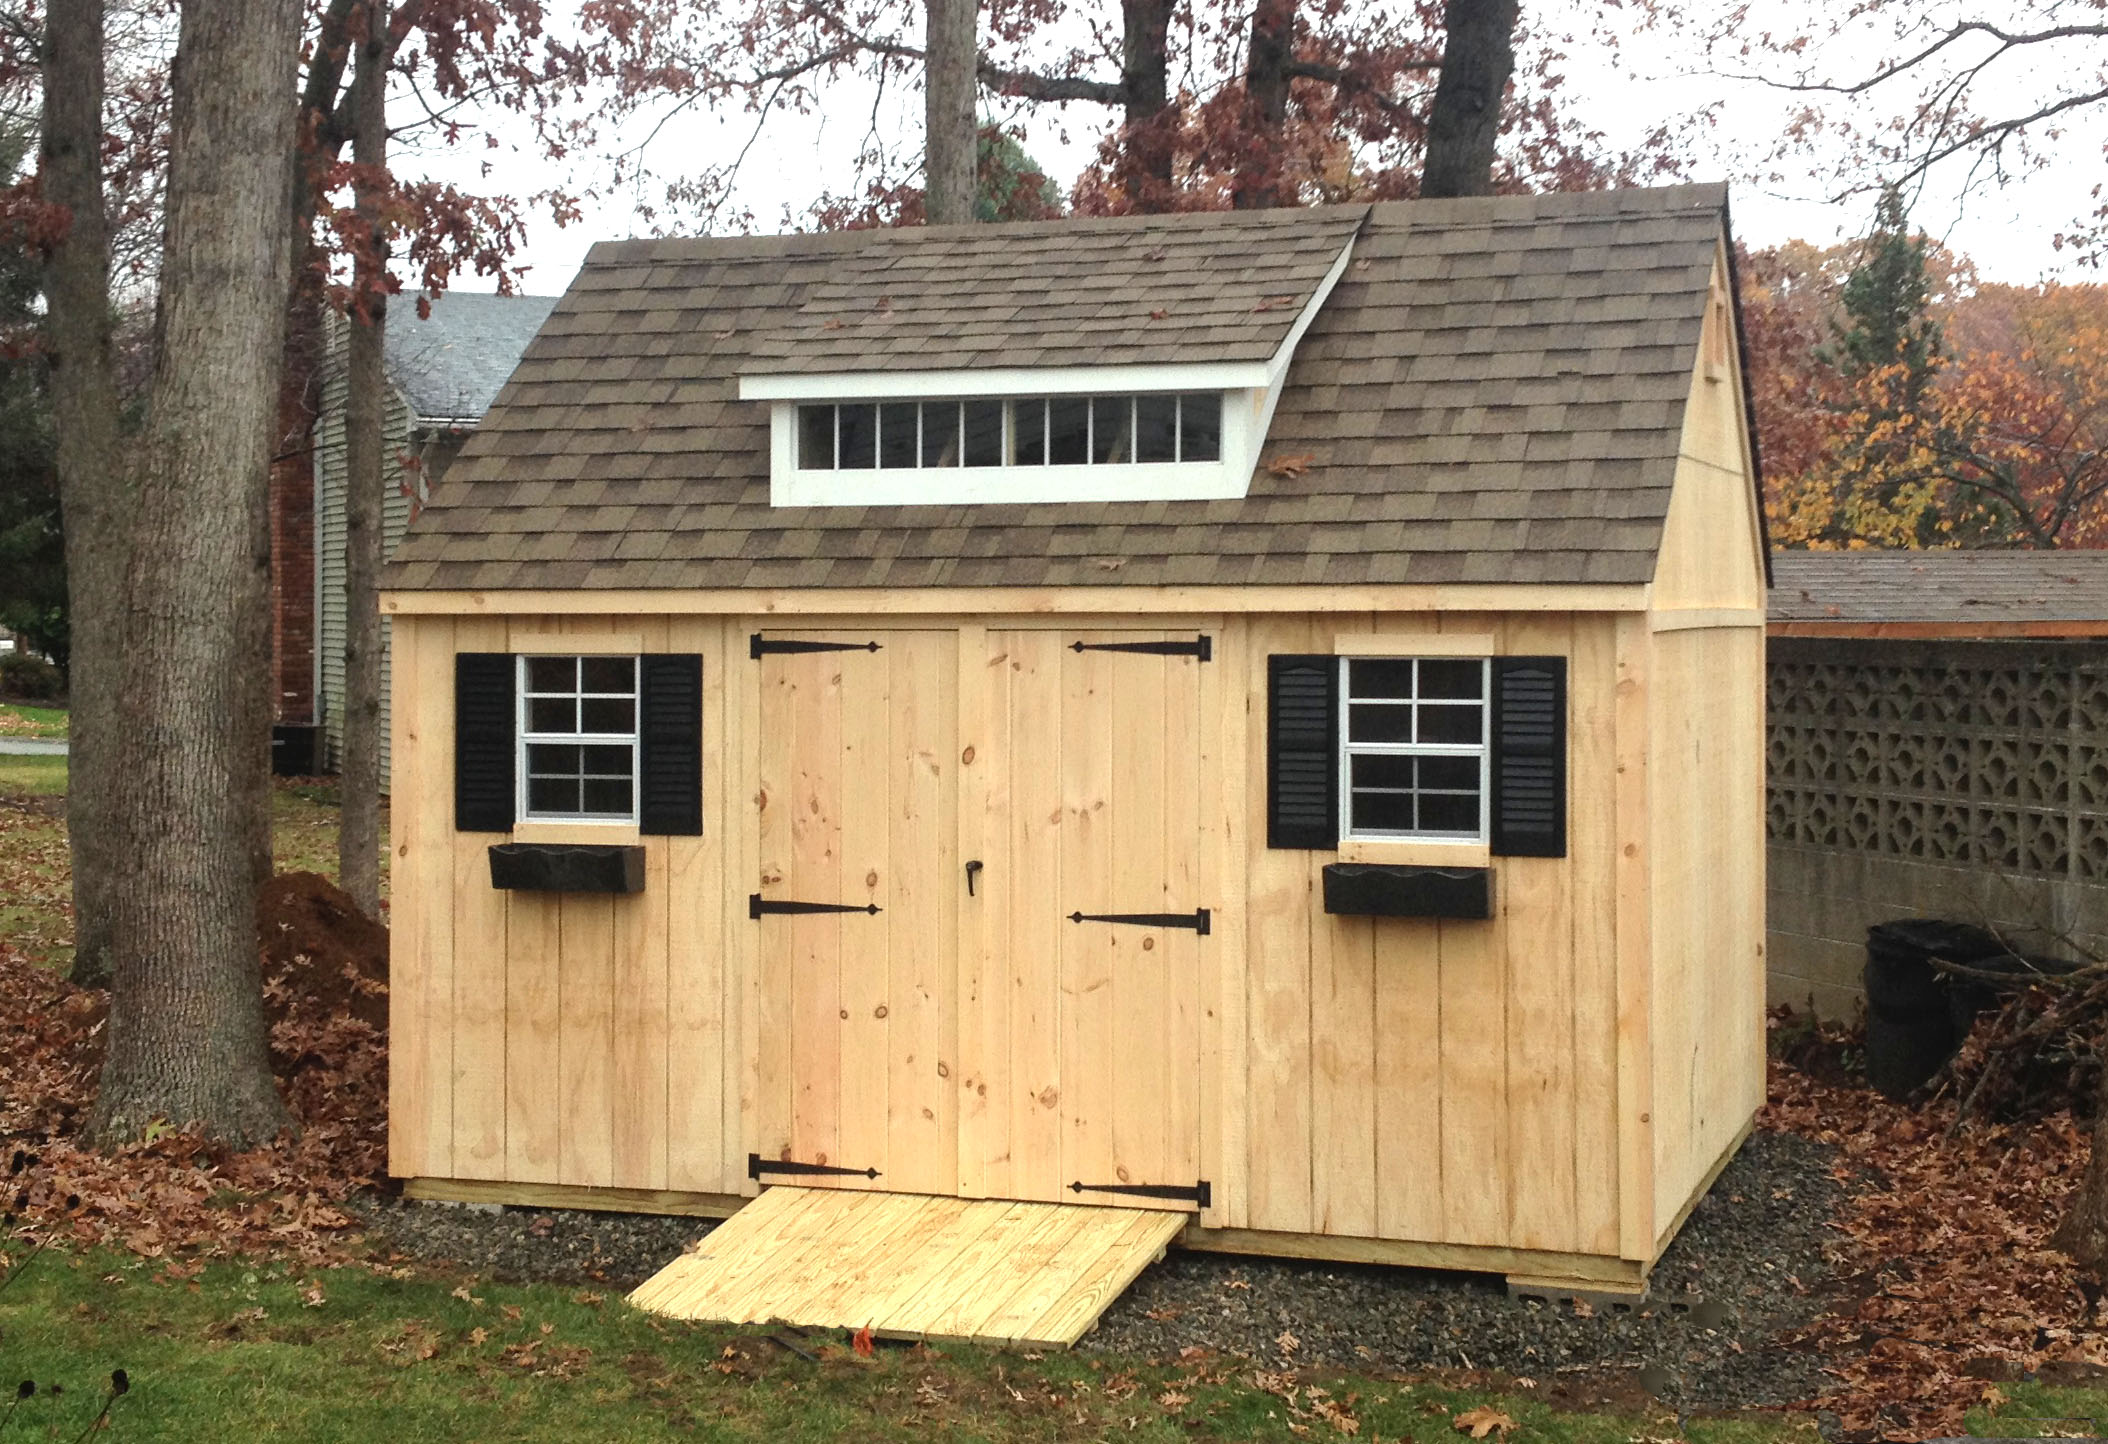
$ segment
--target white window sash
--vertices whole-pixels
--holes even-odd
[[[1343,816],[1342,839],[1354,841],[1447,843],[1467,846],[1485,844],[1490,837],[1491,658],[1478,658],[1481,668],[1480,743],[1350,742],[1353,663],[1371,661],[1409,661],[1416,664],[1415,689],[1417,695],[1417,663],[1429,660],[1459,660],[1441,657],[1348,655],[1339,657],[1338,789]],[[1469,757],[1478,760],[1479,819],[1476,833],[1362,828],[1355,826],[1354,789],[1352,783],[1352,759],[1357,756]],[[1363,699],[1361,705],[1392,705],[1414,708],[1424,705],[1465,707],[1469,700],[1435,700],[1424,703],[1416,697],[1412,699],[1382,698]],[[1438,790],[1436,795],[1454,795],[1459,790]],[[1425,794],[1427,789],[1413,788],[1414,794]]]
[[[632,656],[632,688],[626,692],[587,691],[581,686],[568,691],[532,691],[528,682],[530,654],[516,656],[516,686],[515,815],[525,822],[618,827],[637,825],[641,812],[641,658]],[[627,815],[534,811],[529,807],[530,785],[527,750],[533,745],[626,747],[629,753],[628,776],[631,804]],[[592,698],[630,700],[635,728],[627,733],[555,733],[530,731],[528,724],[530,698],[567,698],[581,702]],[[581,658],[601,659],[609,654],[589,653],[570,657],[575,666]],[[533,659],[544,660],[551,654],[533,654]]]

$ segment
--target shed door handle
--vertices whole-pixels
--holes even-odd
[[[981,860],[969,860],[965,865],[965,873],[967,889],[970,897],[975,896],[975,881],[977,873],[985,866]]]

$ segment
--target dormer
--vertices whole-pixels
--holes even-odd
[[[780,329],[761,339],[739,377],[740,399],[770,403],[770,504],[782,507],[1239,499],[1245,497],[1295,350],[1349,262],[1362,211],[1229,216],[1207,229],[1175,224],[1139,233],[1043,228],[1027,236],[966,228],[940,239],[926,232],[848,255]]]

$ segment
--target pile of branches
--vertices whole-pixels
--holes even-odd
[[[1973,1119],[2022,1122],[2066,1112],[2091,1119],[2100,1104],[2102,1076],[2101,1049],[2108,1036],[2108,968],[2094,962],[2062,973],[2034,972],[2016,989],[2013,973],[1996,973],[1935,959],[1931,963],[1955,989],[2004,989],[1977,1019],[1937,1086],[1956,1100],[1954,1128]]]
[[[277,960],[262,955],[274,1072],[298,1127],[270,1144],[238,1153],[184,1131],[155,1129],[141,1142],[105,1153],[82,1146],[76,1139],[94,1098],[108,1016],[108,993],[75,986],[0,942],[0,1067],[0,1136],[9,1140],[8,1181],[1,1201],[13,1243],[116,1246],[148,1258],[267,1254],[320,1263],[350,1258],[359,1223],[348,1203],[385,1176],[386,1033],[303,980],[302,971],[316,962],[305,954]]]

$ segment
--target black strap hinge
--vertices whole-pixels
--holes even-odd
[[[768,900],[757,893],[749,896],[749,918],[757,920],[765,914],[836,914],[853,913],[876,915],[882,910],[875,904],[858,905],[834,903]]]
[[[766,638],[759,632],[750,635],[750,658],[757,660],[768,654],[792,654],[861,651],[875,652],[881,649],[881,644],[875,640],[867,642],[835,642],[815,640]]]
[[[876,1168],[856,1168],[816,1163],[764,1159],[757,1154],[750,1153],[748,1163],[748,1178],[758,1181],[764,1173],[812,1176],[856,1176],[874,1180],[882,1175]]]
[[[1069,914],[1069,920],[1075,923],[1094,922],[1129,924],[1152,927],[1191,929],[1201,936],[1209,936],[1211,929],[1211,911],[1200,907],[1190,914],[1159,914],[1147,913],[1100,915],[1085,914],[1079,911]]]
[[[1210,1181],[1200,1180],[1195,1185],[1129,1184],[1094,1185],[1076,1181],[1068,1186],[1070,1191],[1079,1194],[1085,1192],[1107,1193],[1172,1201],[1189,1201],[1204,1209],[1211,1207],[1212,1195]]]
[[[1202,663],[1212,660],[1212,639],[1203,633],[1191,641],[1145,641],[1110,643],[1089,643],[1078,641],[1072,644],[1072,650],[1078,653],[1090,651],[1175,656],[1192,656]]]

